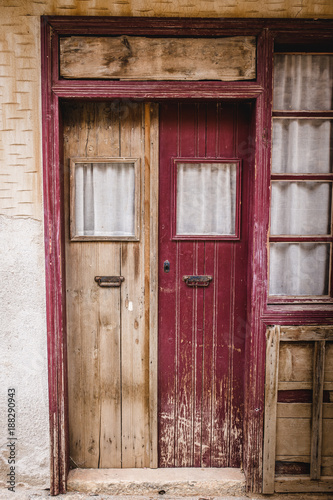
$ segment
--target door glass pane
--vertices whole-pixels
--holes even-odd
[[[129,236],[135,236],[135,162],[117,162],[101,163],[76,163],[74,172],[75,176],[75,216],[75,236],[92,236],[96,237]]]
[[[331,135],[331,121],[318,119],[314,120],[310,119],[274,119],[273,124],[272,173],[330,173],[332,170],[332,163],[333,141]]]
[[[313,295],[328,295],[329,291],[328,281],[329,271],[329,263],[330,245],[326,243],[270,243],[270,295],[294,295],[298,296]]]
[[[319,235],[330,234],[331,230],[331,183],[315,182],[273,182],[272,187],[271,210],[271,235]]]
[[[177,163],[177,206],[176,235],[236,235],[236,201],[237,163]]]
[[[314,55],[276,54],[274,57],[274,79],[273,108],[277,110],[332,110],[332,105],[333,60],[333,55]]]

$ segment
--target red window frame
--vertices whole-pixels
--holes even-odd
[[[277,173],[271,172],[271,187],[273,182],[294,181],[325,181],[331,183],[331,214],[330,234],[324,235],[308,235],[304,236],[298,235],[269,235],[269,243],[327,243],[330,245],[329,258],[328,295],[278,295],[268,294],[268,304],[286,304],[291,303],[308,304],[333,303],[333,270],[332,266],[333,256],[333,169],[332,172],[324,174],[317,174],[313,173],[309,174]],[[310,111],[288,110],[276,110],[272,108],[272,128],[275,119],[295,119],[310,120],[312,119],[333,120],[333,111],[326,111],[316,110]],[[284,45],[280,48],[278,44],[273,54],[322,54],[324,50],[325,46],[322,42],[317,45],[315,44],[311,47],[305,45],[302,51],[302,44],[296,47],[293,45]],[[325,53],[333,55],[333,51],[329,50]],[[269,268],[268,270],[268,289],[269,287]],[[329,49],[333,47],[328,45]]]

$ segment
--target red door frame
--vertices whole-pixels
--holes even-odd
[[[250,259],[248,295],[249,312],[245,327],[247,331],[246,368],[244,467],[248,491],[261,492],[262,471],[265,341],[266,326],[273,323],[304,324],[315,320],[329,323],[330,311],[305,312],[299,310],[294,313],[283,307],[268,311],[266,304],[267,274],[267,236],[268,226],[270,145],[271,139],[272,61],[274,37],[279,36],[282,43],[291,43],[296,35],[309,42],[321,38],[332,39],[331,26],[327,21],[300,20],[236,19],[81,17],[52,17],[44,16],[42,20],[41,52],[43,149],[43,170],[46,276],[46,291],[51,459],[51,495],[65,492],[68,469],[67,409],[66,336],[66,319],[64,269],[63,204],[61,169],[61,119],[59,109],[61,99],[102,100],[110,99],[127,100],[133,98],[145,100],[184,99],[256,99],[255,128],[255,143],[251,154],[255,153],[256,176],[252,202],[252,224],[249,230],[249,251]],[[246,82],[131,82],[114,81],[59,80],[59,36],[84,35],[119,35],[200,36],[211,37],[245,35],[257,37],[257,80]]]

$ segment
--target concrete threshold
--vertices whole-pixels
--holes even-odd
[[[145,468],[141,469],[75,469],[70,471],[67,484],[67,490],[80,492],[88,494],[129,495],[127,496],[142,495],[153,497],[157,495],[173,495],[178,497],[213,496],[242,496],[245,491],[245,478],[240,469],[230,468],[174,468],[152,469]]]

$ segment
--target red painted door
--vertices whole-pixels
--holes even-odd
[[[244,391],[246,302],[247,296],[248,224],[250,212],[251,158],[251,104],[243,102],[224,103],[167,103],[160,106],[160,170],[159,271],[159,467],[240,467],[242,458]],[[200,280],[211,279],[206,286],[189,286],[206,284],[194,277],[187,285],[184,276],[201,276]],[[219,221],[212,221],[215,210],[223,226],[218,228]],[[222,192],[213,194],[215,184]],[[231,225],[225,222],[231,215]],[[223,182],[217,179],[221,173]]]

